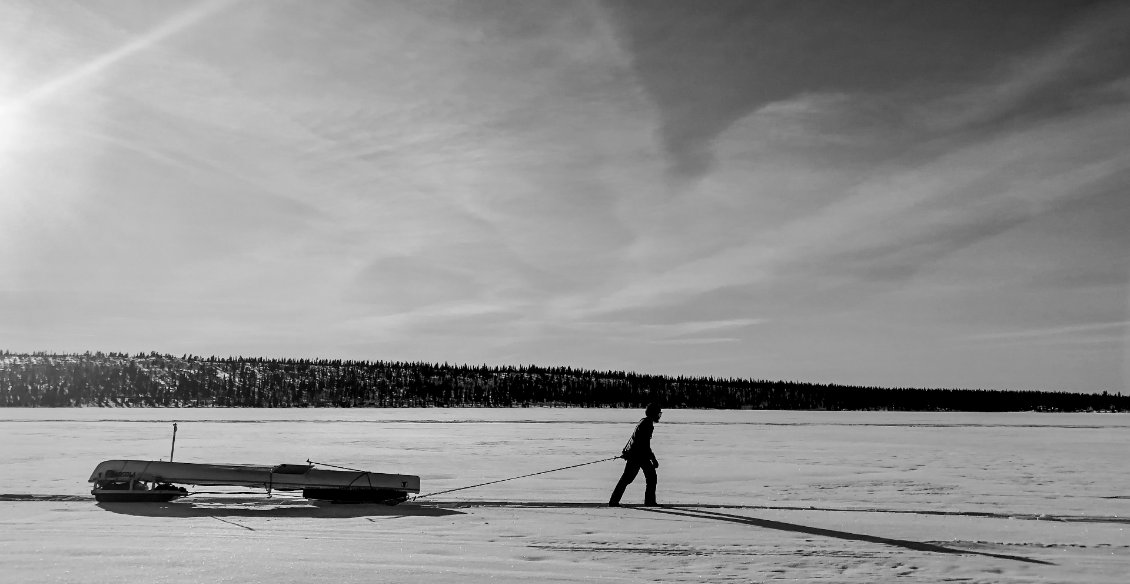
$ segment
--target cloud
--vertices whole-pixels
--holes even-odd
[[[172,16],[157,26],[117,47],[87,60],[80,65],[40,83],[23,94],[0,102],[0,111],[7,109],[19,109],[31,106],[85,80],[103,75],[106,71],[122,61],[134,55],[148,50],[169,38],[213,16],[231,4],[235,0],[210,0],[190,6]]]
[[[731,0],[708,4],[606,1],[605,5],[632,58],[639,81],[658,108],[662,120],[658,133],[669,160],[669,170],[674,178],[699,178],[713,167],[713,141],[732,124],[770,103],[789,100],[804,93],[846,92],[868,94],[930,90],[976,80],[994,72],[997,64],[1054,36],[1089,7],[1059,2],[950,2],[915,6],[899,1],[869,3],[867,10],[840,1],[758,2]]]
[[[734,286],[759,286],[783,277],[803,281],[833,276],[868,283],[877,279],[901,281],[960,250],[1007,231],[1072,202],[1104,193],[1125,181],[1130,158],[1126,136],[1130,136],[1130,112],[1122,108],[1103,108],[1034,124],[1009,132],[951,145],[949,151],[924,160],[910,159],[905,166],[887,164],[824,206],[778,225],[761,225],[727,248],[710,251],[640,278],[591,305],[593,313],[610,312],[643,306],[671,305],[690,297]],[[741,126],[736,126],[732,137],[722,136],[721,143],[742,143]]]
[[[1020,330],[1003,332],[987,333],[967,336],[964,340],[979,341],[1027,342],[1077,343],[1110,342],[1125,342],[1130,334],[1130,320],[1121,321],[1081,324]]]
[[[1130,178],[1130,157],[1117,152],[1093,152],[1092,160],[1077,166],[1056,164],[1078,150],[1091,149],[1114,132],[1130,130],[1130,116],[1102,118],[1101,126],[1088,128],[1080,124],[1071,124],[1069,128],[1057,125],[984,148],[971,148],[969,155],[983,157],[978,163],[968,159],[960,165],[981,168],[986,174],[964,181],[956,177],[948,187],[925,195],[918,203],[872,224],[873,236],[856,237],[841,249],[831,250],[811,263],[812,268],[865,280],[895,282],[903,281],[960,251],[1019,227],[1043,215],[1054,214],[1072,202],[1105,194]],[[922,175],[947,175],[944,169],[926,167],[921,169]],[[1061,132],[1061,144],[1051,145],[1048,134]],[[1042,142],[1042,146],[1028,150],[1024,143]],[[877,217],[885,214],[883,209],[876,209]],[[907,191],[908,200],[915,197]]]
[[[1016,2],[876,3],[864,10],[839,2],[742,2],[451,3],[217,4],[223,18],[201,18],[161,36],[161,23],[178,22],[179,7],[154,3],[76,7],[33,22],[19,51],[42,75],[0,64],[1,90],[55,83],[1,147],[5,192],[26,195],[0,210],[6,311],[0,341],[114,345],[132,350],[338,355],[365,358],[562,363],[699,372],[865,380],[922,367],[945,377],[961,358],[933,351],[952,336],[1022,330],[1044,323],[1113,322],[1125,309],[1124,252],[1130,89],[1117,3]],[[1066,290],[1061,280],[1085,278],[1095,286]],[[901,355],[931,356],[925,367]]]
[[[649,341],[650,343],[660,345],[709,345],[725,343],[739,343],[743,339],[735,337],[697,337],[693,338],[663,339]]]
[[[1127,93],[1122,87],[1130,75],[1130,41],[1124,33],[1130,22],[1130,6],[1120,3],[1107,3],[1085,12],[1069,22],[1065,31],[1030,51],[1011,56],[995,67],[999,74],[953,94],[930,100],[926,106],[915,109],[913,113],[932,132],[991,132],[1017,125],[1031,124],[1047,118],[1061,117],[1075,111],[1090,110],[1107,105],[1117,105],[1126,101]]]

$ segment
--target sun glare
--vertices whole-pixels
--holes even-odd
[[[0,246],[4,251],[0,252],[3,264],[0,268],[0,273],[6,277],[10,275],[5,272],[14,267],[6,254],[14,252],[18,228],[21,222],[22,208],[25,203],[18,175],[19,169],[18,152],[25,124],[18,108],[9,107],[8,103],[0,101]]]
[[[0,164],[6,164],[8,160],[8,154],[18,146],[20,138],[23,115],[22,108],[8,104],[8,102],[0,101]]]
[[[18,152],[25,137],[24,128],[26,124],[23,108],[15,106],[0,97],[0,217],[5,218],[10,217],[10,206],[15,198],[19,197],[18,188],[14,183],[15,179],[13,175],[18,168]]]

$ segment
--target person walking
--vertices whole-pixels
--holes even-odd
[[[621,455],[626,461],[625,469],[611,496],[608,505],[612,507],[620,506],[620,501],[627,486],[633,481],[642,469],[646,480],[644,506],[657,506],[656,497],[657,474],[656,470],[659,464],[651,448],[651,440],[654,428],[654,423],[659,421],[662,414],[661,407],[656,403],[650,403],[645,410],[645,417],[641,419],[623,450]]]

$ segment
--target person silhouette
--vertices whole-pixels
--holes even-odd
[[[627,461],[624,471],[612,493],[608,505],[612,507],[620,506],[620,501],[627,486],[633,481],[642,469],[646,480],[644,506],[657,506],[656,497],[657,474],[656,470],[659,464],[651,448],[650,443],[654,428],[654,423],[660,420],[662,413],[661,407],[656,403],[650,403],[645,410],[645,417],[641,419],[623,450],[621,456]]]

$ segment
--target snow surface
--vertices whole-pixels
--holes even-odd
[[[150,582],[499,582],[608,580],[633,582],[808,581],[850,582],[911,581],[1126,583],[1130,568],[1129,416],[1124,414],[1010,414],[666,410],[652,444],[660,460],[659,509],[603,506],[623,464],[613,461],[430,497],[398,506],[314,504],[292,495],[201,494],[167,504],[95,504],[84,481],[98,462],[113,458],[167,459],[173,421],[179,422],[175,455],[177,461],[267,464],[315,461],[376,471],[421,475],[423,494],[616,456],[642,413],[635,410],[537,409],[86,409],[0,409],[0,583],[145,581]],[[627,490],[626,503],[642,501],[643,476]]]

